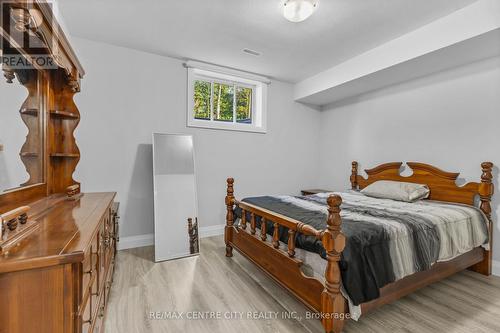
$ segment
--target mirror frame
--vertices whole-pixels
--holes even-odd
[[[43,55],[51,59],[56,66],[49,68],[39,66],[36,62],[28,60],[40,55],[40,47],[32,48],[28,45],[18,43],[10,34],[9,20],[3,20],[0,32],[2,46],[31,63],[29,69],[13,68],[2,62],[2,68],[7,83],[12,83],[15,78],[26,77],[30,81],[21,83],[26,88],[27,84],[37,84],[36,92],[32,91],[21,107],[20,113],[22,117],[24,105],[39,103],[36,111],[41,119],[39,132],[41,166],[40,175],[41,182],[22,187],[16,188],[0,194],[0,213],[29,203],[53,194],[65,192],[67,187],[80,184],[71,178],[80,158],[80,154],[73,133],[80,121],[80,113],[73,100],[73,96],[80,91],[80,79],[84,77],[85,72],[74,51],[71,47],[52,9],[51,4],[44,0],[17,0],[5,2],[0,0],[1,9],[0,13],[5,16],[6,11],[21,10],[29,16],[31,11],[36,10],[43,17],[43,21],[37,27],[25,26],[26,30],[22,34],[25,39],[30,33],[37,36],[43,45]],[[35,83],[32,76],[26,75],[26,71],[37,71]],[[29,174],[28,165],[23,161]]]

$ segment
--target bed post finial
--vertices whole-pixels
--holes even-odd
[[[481,182],[479,189],[479,194],[481,202],[481,209],[491,222],[491,206],[490,202],[494,191],[494,187],[492,183],[493,176],[492,175],[493,163],[489,162],[483,162],[481,165],[482,169]]]
[[[481,202],[480,207],[481,211],[485,214],[490,222],[488,230],[489,238],[489,249],[485,252],[483,261],[480,262],[470,267],[470,270],[474,271],[487,276],[491,275],[492,271],[492,249],[493,229],[493,225],[491,215],[491,204],[490,204],[494,190],[494,186],[492,182],[493,177],[492,172],[493,167],[493,163],[489,162],[483,162],[481,165],[482,169],[481,182],[479,186],[478,192]]]
[[[352,163],[352,167],[350,180],[353,191],[358,189],[357,177],[358,173],[358,163],[357,161],[353,161]]]
[[[232,257],[232,251],[233,249],[229,242],[232,240],[232,232],[234,220],[234,215],[233,211],[235,199],[234,196],[234,187],[233,189],[234,179],[229,177],[227,180],[227,193],[225,199],[226,208],[227,208],[226,216],[225,237],[224,236],[226,247],[226,257]]]
[[[341,276],[339,264],[342,252],[345,247],[345,237],[341,231],[341,227],[340,206],[342,202],[342,198],[338,195],[331,195],[327,198],[328,208],[327,229],[323,232],[322,239],[322,244],[326,251],[327,266],[325,273],[325,288],[321,295],[322,319],[322,323],[327,333],[333,332],[340,333],[344,325],[345,314],[346,310],[346,302],[340,291],[341,281]]]

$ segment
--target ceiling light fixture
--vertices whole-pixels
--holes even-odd
[[[250,49],[246,48],[242,50],[244,51],[243,52],[248,54],[251,55],[256,56],[260,56],[261,54],[260,52]]]
[[[318,6],[320,0],[286,0],[283,5],[283,14],[286,19],[292,22],[299,22],[303,21],[313,14],[313,13]]]

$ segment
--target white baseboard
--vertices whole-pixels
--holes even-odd
[[[492,263],[492,274],[496,276],[500,276],[500,261],[493,260]]]
[[[202,238],[210,237],[215,236],[222,235],[224,232],[225,223],[220,225],[217,225],[204,227],[200,227],[199,230],[199,237]]]
[[[118,250],[123,250],[127,249],[140,247],[149,246],[154,244],[154,234],[144,234],[146,235],[141,235],[124,237],[120,237],[120,239],[117,245],[118,245]]]
[[[154,245],[154,234],[146,234],[142,235],[124,237],[120,237],[120,241],[118,243],[118,250],[123,250],[133,248],[148,246]],[[200,227],[199,232],[199,237],[202,238],[216,236],[223,234],[225,225],[224,224],[220,225],[210,226],[204,227]]]

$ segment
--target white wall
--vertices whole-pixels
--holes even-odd
[[[492,56],[499,54],[498,39],[497,32],[490,38],[483,39],[488,32],[497,31],[500,27],[500,0],[479,0],[474,3],[464,7],[452,13],[350,59],[338,65],[321,72],[296,84],[294,93],[295,99],[318,105],[323,105],[340,99],[342,95],[352,96],[356,93],[366,92],[376,84],[379,88],[395,83],[403,82],[405,77],[418,78],[418,69],[426,74],[436,72],[436,68],[446,69],[476,60],[486,58],[485,54]],[[470,47],[476,47],[473,51],[460,49],[459,44],[466,44]],[[391,71],[393,75],[383,74],[387,71]],[[450,48],[454,53],[450,57]]]
[[[151,132],[178,133],[194,134],[198,187],[200,227],[224,224],[225,209],[223,201],[225,194],[225,180],[229,175],[235,178],[235,192],[238,198],[251,195],[266,194],[297,194],[301,188],[315,186],[316,176],[315,168],[319,154],[318,146],[320,113],[305,106],[293,102],[293,88],[289,84],[273,81],[269,88],[268,113],[268,134],[186,128],[185,124],[187,73],[181,61],[128,49],[78,38],[74,38],[75,48],[87,72],[82,84],[82,91],[74,97],[83,117],[75,134],[82,156],[74,178],[82,182],[82,191],[117,191],[121,207],[122,223],[121,236],[129,236],[153,233],[153,205],[151,139]]]
[[[500,163],[500,58],[494,58],[395,86],[345,101],[322,113],[321,118],[321,144],[319,182],[320,186],[341,189],[347,188],[349,184],[350,164],[352,160],[359,160],[361,169],[369,168],[381,163],[391,161],[419,161],[435,165],[445,170],[462,172],[460,181],[479,181],[481,173],[480,162],[490,161],[497,165],[494,170],[495,184],[497,190],[492,203],[495,226],[494,259],[500,261],[500,205],[498,171]]]
[[[350,162],[357,159],[363,168],[389,161],[420,161],[433,164],[445,170],[462,172],[462,181],[478,181],[481,172],[479,163],[488,160],[500,166],[500,132],[498,128],[500,121],[500,59],[496,58],[430,76],[344,101],[321,113],[293,102],[293,88],[288,84],[274,81],[269,88],[268,134],[262,134],[187,128],[185,124],[186,92],[186,71],[181,61],[96,42],[75,38],[76,49],[88,73],[83,81],[82,91],[75,99],[82,113],[82,120],[75,134],[83,155],[74,178],[82,182],[83,191],[117,191],[122,213],[122,237],[153,233],[151,132],[190,133],[194,135],[196,149],[200,223],[202,227],[224,224],[225,177],[231,176],[236,178],[235,188],[237,197],[262,194],[297,193],[301,188],[315,186],[337,189],[349,187]],[[495,259],[500,261],[500,229],[496,226]],[[499,195],[495,194],[492,205],[496,222],[500,214]],[[494,168],[495,185],[499,189],[498,168]]]

